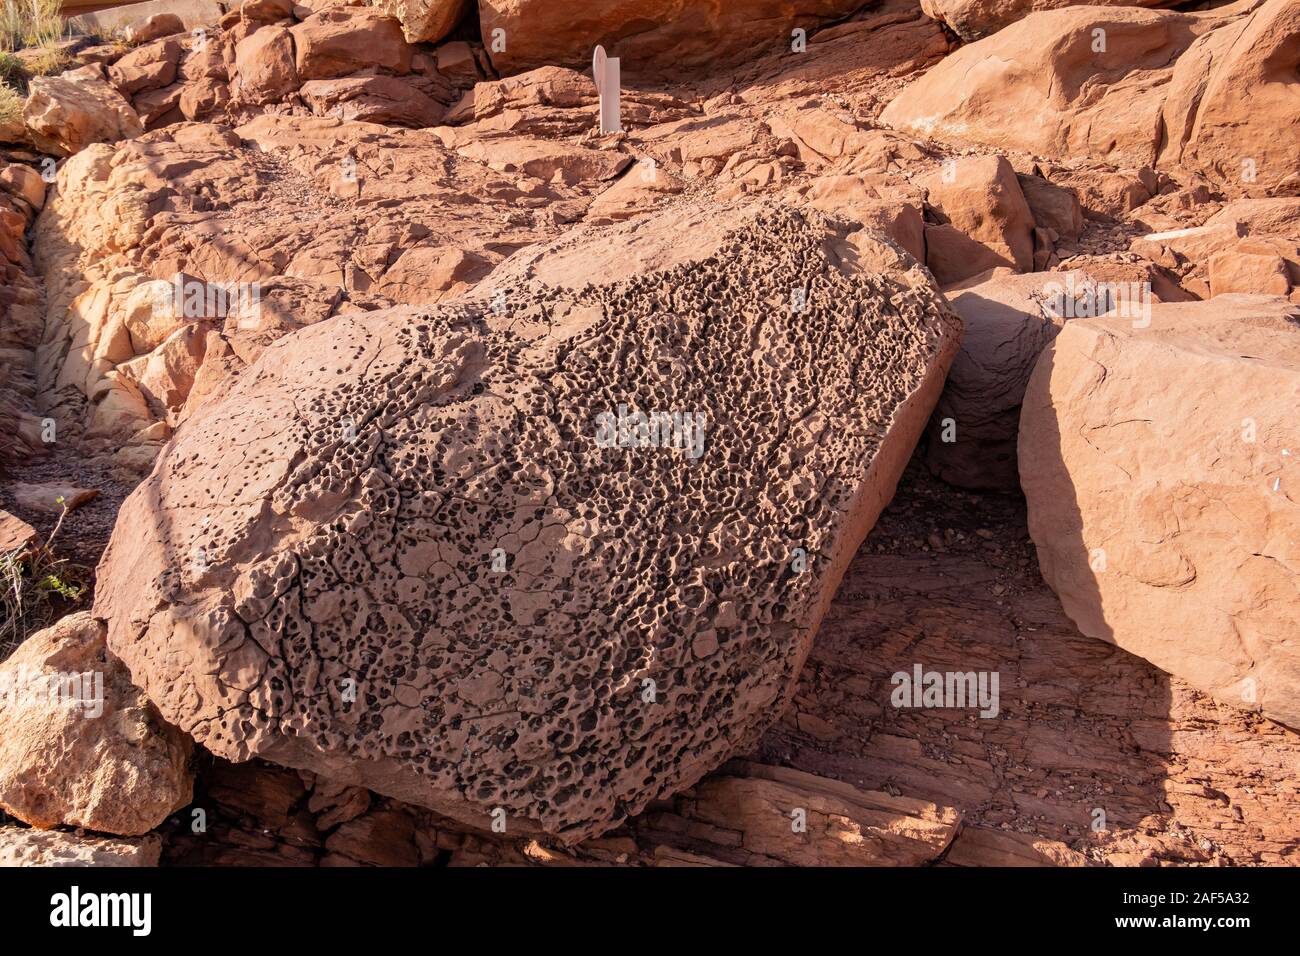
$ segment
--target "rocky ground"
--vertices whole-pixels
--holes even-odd
[[[0,675],[102,673],[111,724],[0,697],[0,859],[150,864],[1268,865],[1296,863],[1300,834],[1289,815],[1300,781],[1300,660],[1294,655],[1300,508],[1291,497],[1300,392],[1300,85],[1296,77],[1300,6],[1283,0],[1165,6],[823,0],[795,19],[758,0],[688,23],[648,2],[633,30],[617,4],[255,1],[230,6],[200,2],[61,44],[67,71],[28,77],[21,121],[0,129],[1,302],[0,541],[19,588],[45,587],[23,610],[4,606],[12,656]],[[617,405],[709,410],[708,442],[619,458],[588,426]],[[994,708],[898,704],[895,679],[916,669],[997,677]],[[622,59],[621,131],[601,135],[589,57],[598,41]]]

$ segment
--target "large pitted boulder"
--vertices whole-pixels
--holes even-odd
[[[111,143],[141,135],[144,129],[140,119],[127,100],[103,78],[102,68],[96,63],[52,77],[33,77],[22,117],[37,149],[59,156],[71,155],[93,143]]]
[[[808,0],[795,7],[786,0],[730,0],[726,3],[699,4],[685,11],[680,0],[478,0],[481,32],[495,68],[503,74],[546,65],[588,66],[594,45],[605,44],[611,56],[620,56],[624,71],[659,70],[711,65],[791,50],[793,28],[812,31],[849,15],[862,6],[859,0]]]
[[[1300,310],[1277,297],[1221,296],[1212,301],[1154,305],[1149,326],[1131,319],[1105,318],[1070,321],[1044,353],[1027,387],[1020,424],[1019,469],[1042,573],[1081,632],[1116,644],[1221,699],[1300,729],[1300,652],[1295,639],[1300,609],[1300,509],[1300,432],[1295,413],[1300,396]]]
[[[0,669],[0,806],[12,816],[41,829],[63,824],[126,836],[145,834],[191,800],[190,740],[165,722],[135,686],[121,663],[106,654],[104,626],[83,611],[29,637]]]
[[[961,326],[919,267],[891,275],[862,271],[859,249],[873,237],[782,206],[682,204],[647,220],[571,233],[549,248],[519,255],[482,283],[483,296],[449,305],[340,316],[281,339],[183,425],[147,480],[127,499],[99,570],[95,615],[108,621],[109,641],[166,716],[218,754],[238,761],[258,756],[418,803],[482,829],[504,818],[511,833],[542,830],[572,841],[602,831],[752,745],[788,704],[796,676],[844,569],[891,494],[939,393]]]

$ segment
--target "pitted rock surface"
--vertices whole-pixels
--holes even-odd
[[[819,215],[753,204],[734,230],[702,242],[695,258],[619,278],[614,262],[582,289],[546,286],[535,278],[469,302],[339,316],[284,337],[184,425],[124,507],[99,571],[96,614],[108,621],[110,644],[165,715],[214,752],[237,761],[258,756],[378,790],[487,829],[494,808],[505,809],[511,833],[543,830],[573,841],[602,831],[747,749],[781,712],[840,576],[889,496],[936,400],[961,324],[930,285],[861,270],[842,234]],[[597,416],[618,408],[704,414],[707,440],[698,459],[673,447],[601,447]],[[645,242],[695,240],[644,222]],[[807,297],[802,309],[789,308],[794,288]]]

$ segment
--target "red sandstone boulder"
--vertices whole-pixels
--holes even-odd
[[[1211,297],[1233,293],[1253,293],[1286,296],[1300,277],[1300,247],[1291,242],[1293,265],[1266,242],[1244,240],[1232,249],[1217,253],[1210,258],[1207,271]]]
[[[793,28],[809,32],[852,13],[862,4],[852,0],[808,0],[796,10],[782,0],[739,0],[690,8],[689,15],[677,0],[479,0],[478,9],[482,38],[499,73],[508,73],[545,65],[589,66],[594,45],[604,44],[611,55],[621,57],[624,71],[652,69],[662,71],[716,64],[791,50]]]
[[[1300,240],[1300,198],[1283,198],[1240,199],[1227,204],[1208,220],[1206,224],[1233,223],[1238,225],[1238,233],[1249,234],[1278,235]]]
[[[46,194],[46,183],[39,173],[31,167],[20,163],[0,165],[0,188],[13,195],[22,198],[35,212],[43,208]]]
[[[1072,6],[1030,15],[987,38],[959,49],[897,96],[881,114],[882,121],[898,129],[1027,152],[1050,158],[1087,157],[1119,165],[1152,166],[1156,158],[1164,93],[1173,71],[1172,64],[1199,35],[1233,21],[1236,8],[1192,14],[1124,7]]]
[[[144,44],[162,38],[185,32],[185,24],[178,15],[170,13],[160,13],[151,15],[137,23],[126,26],[123,31],[124,38],[129,42],[136,45]]]
[[[315,115],[336,117],[345,120],[407,126],[420,128],[434,126],[442,120],[445,111],[442,105],[416,88],[404,78],[387,76],[369,76],[322,80],[308,80],[299,91]]]
[[[71,511],[98,497],[99,493],[96,489],[84,488],[65,482],[11,482],[6,489],[8,493],[19,506],[30,511],[58,514],[65,509]]]
[[[1019,469],[1042,573],[1081,632],[1114,643],[1235,706],[1257,710],[1292,727],[1300,727],[1300,658],[1293,625],[1300,613],[1300,582],[1293,570],[1300,561],[1300,507],[1293,491],[1300,480],[1300,432],[1294,415],[1300,393],[1300,312],[1285,300],[1266,296],[1222,296],[1211,302],[1155,305],[1149,327],[1114,318],[1070,321],[1038,362],[1025,394],[1019,437]]]
[[[1053,230],[1059,238],[1076,243],[1084,227],[1082,207],[1079,196],[1074,189],[1056,184],[1040,176],[1034,175],[1017,175],[1018,181],[1036,226]]]
[[[1034,12],[1078,5],[1101,6],[1144,6],[1155,7],[1176,5],[1172,0],[1094,0],[1084,5],[1078,0],[921,0],[922,9],[930,17],[942,21],[965,41],[972,42],[994,33]]]
[[[106,653],[103,626],[83,611],[29,637],[0,667],[0,722],[6,730],[0,737],[0,807],[13,816],[40,829],[63,824],[126,836],[143,835],[191,800],[190,740],[165,722],[130,680],[122,665]]]
[[[928,201],[946,223],[986,248],[999,260],[994,265],[1014,267],[1017,271],[1029,271],[1034,265],[1033,216],[1022,192],[1015,171],[1007,160],[1000,156],[975,156],[951,161],[939,170],[917,179],[916,183],[927,191]]]
[[[167,39],[138,47],[125,55],[108,67],[108,76],[113,85],[126,97],[168,86],[175,80],[182,51],[181,44],[175,40]]]
[[[258,30],[238,43],[235,48],[235,89],[240,98],[254,104],[275,102],[297,89],[300,83],[295,57],[293,36],[287,28],[279,26],[268,26]]]
[[[927,465],[946,482],[964,488],[1013,492],[1019,489],[1016,450],[1021,404],[1029,377],[1041,353],[1069,319],[1105,312],[1105,292],[1099,294],[1094,280],[1083,272],[1012,275],[1001,269],[944,292],[964,322],[964,337],[928,429]]]
[[[880,116],[885,123],[901,129],[1060,159],[1085,157],[1123,166],[1167,168],[1201,173],[1233,194],[1288,195],[1300,188],[1294,160],[1300,141],[1300,85],[1296,68],[1300,63],[1300,16],[1291,0],[1240,3],[1196,13],[1118,7],[1072,6],[1033,14],[953,54],[894,99]]]
[[[0,554],[11,555],[24,552],[38,540],[38,534],[28,523],[0,508]]]
[[[926,262],[925,225],[921,209],[921,194],[909,195],[896,187],[873,181],[873,177],[861,174],[843,174],[820,177],[803,193],[809,205],[828,213],[860,222],[869,229],[885,234],[901,246],[919,262]]]
[[[1177,61],[1164,102],[1163,123],[1165,134],[1158,164],[1202,173],[1235,195],[1294,195],[1300,191],[1300,51],[1300,6],[1292,0],[1269,0],[1232,23],[1199,37]]]
[[[469,7],[468,0],[373,0],[371,5],[396,18],[401,25],[406,39],[411,43],[424,42],[437,42],[450,33]]]
[[[245,23],[272,23],[292,19],[295,15],[295,9],[298,5],[291,0],[245,0],[238,8],[237,12],[239,20]]]
[[[23,118],[35,146],[45,152],[60,156],[70,155],[93,143],[111,143],[141,135],[144,126],[128,101],[104,80],[101,68],[95,64],[51,77],[38,76],[31,80],[28,98],[24,106]]]
[[[336,78],[371,68],[378,68],[393,73],[406,73],[410,70],[412,49],[403,35],[401,26],[396,20],[373,9],[353,7],[336,7],[317,13],[291,28],[296,55],[297,72],[303,80]]]

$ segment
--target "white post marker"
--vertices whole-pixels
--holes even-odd
[[[603,46],[598,45],[595,49],[593,57],[593,76],[600,98],[600,107],[599,122],[601,135],[619,132],[621,128],[620,117],[620,58],[608,58]]]

